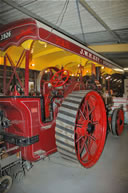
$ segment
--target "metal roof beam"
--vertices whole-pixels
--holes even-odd
[[[37,0],[34,0],[30,2],[25,3],[27,2],[24,2],[19,5],[21,6],[26,6],[35,2]],[[8,8],[7,6],[7,9],[3,10],[0,11],[0,15],[12,10],[14,8]]]
[[[24,7],[20,5],[17,3],[15,2],[17,1],[9,0],[1,0],[4,2],[14,8],[30,17],[33,18],[38,21],[50,27],[51,28],[53,29],[51,30],[55,30],[61,33],[74,40],[86,46],[85,44],[86,43],[77,38],[73,35],[70,34],[64,30],[55,25],[50,22],[49,22],[43,18],[34,13],[30,11]]]
[[[43,22],[43,21],[47,22],[45,20],[36,14],[30,11],[24,7],[20,5],[17,3],[15,2],[17,1],[9,0],[2,0],[3,2],[9,5],[17,10],[18,10],[23,13],[26,14],[26,15],[31,17],[37,20],[38,21]]]
[[[83,39],[87,46],[86,38],[85,40],[85,35],[84,31],[81,17],[80,12],[79,4],[79,0],[76,0],[76,4],[78,16],[80,24],[82,34],[83,38]]]
[[[120,37],[110,29],[108,25],[99,17],[96,13],[85,1],[86,0],[79,0],[79,3],[93,16],[106,30],[112,35],[115,40],[116,38],[117,43],[120,43],[121,41]]]

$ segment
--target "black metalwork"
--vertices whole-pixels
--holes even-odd
[[[27,138],[27,137],[20,136],[9,133],[4,132],[0,132],[0,135],[2,135],[5,142],[9,142],[8,143],[23,147],[34,144],[35,143],[39,141],[39,136],[38,135],[30,137]]]

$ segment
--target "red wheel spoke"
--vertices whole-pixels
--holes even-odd
[[[86,121],[87,119],[84,115],[81,109],[80,108],[80,112],[82,116]]]
[[[75,124],[76,127],[82,127],[82,124]]]
[[[85,146],[86,152],[88,152],[90,155],[90,152],[86,143],[85,142]]]
[[[58,79],[55,79],[54,82],[55,83],[59,81]]]
[[[81,109],[80,108],[80,112],[82,116],[85,120],[89,120],[89,115],[91,114],[91,110],[89,113],[89,106],[88,101],[85,101],[85,103],[83,107],[83,113]],[[92,109],[92,111],[93,111],[93,110]],[[85,115],[86,115],[86,116],[85,117]]]
[[[93,136],[91,135],[88,137],[94,141],[96,141],[96,138]]]
[[[58,83],[60,81],[57,79],[53,82]]]
[[[76,144],[77,143],[85,136],[81,136],[76,140]]]
[[[55,82],[55,86],[57,86],[59,82],[59,80],[56,80]]]
[[[82,143],[81,146],[79,153],[81,154],[81,153],[83,149],[85,144],[86,138],[85,138]]]
[[[89,115],[94,111],[95,107],[93,107],[89,113]]]
[[[85,159],[89,154],[87,153],[85,153],[81,158],[82,161],[84,161]],[[89,159],[86,160],[87,162],[88,160]]]
[[[60,74],[58,73],[56,73],[55,76],[56,77],[60,76]]]
[[[88,148],[87,144],[84,145],[86,146],[84,146],[86,151],[82,157],[80,158],[84,161],[87,156],[89,157],[91,156],[91,154]],[[88,156],[88,155],[89,155],[90,156]]]
[[[91,147],[91,150],[92,154],[96,154],[95,153],[97,149],[98,145],[97,143],[93,143]]]
[[[87,103],[87,107],[86,105],[87,109],[86,112],[87,116],[88,121],[89,119],[89,110],[88,106],[89,108],[88,104],[88,100]]]
[[[63,71],[60,75],[61,79],[63,79]]]
[[[62,79],[68,76],[66,75],[62,75],[64,74],[61,75]]]

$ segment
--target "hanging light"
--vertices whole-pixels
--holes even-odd
[[[108,79],[111,77],[109,76],[107,77],[105,78]]]

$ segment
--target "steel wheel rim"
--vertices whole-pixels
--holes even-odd
[[[124,123],[124,113],[122,109],[119,109],[117,116],[117,135],[121,135],[123,131]]]
[[[98,160],[103,150],[105,142],[106,137],[107,123],[106,112],[104,103],[101,97],[98,93],[94,91],[89,91],[83,100],[79,108],[76,119],[75,134],[75,146],[77,157],[79,161],[83,166],[88,168],[93,166]]]

